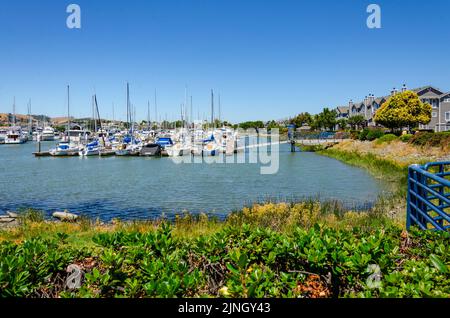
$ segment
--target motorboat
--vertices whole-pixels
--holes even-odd
[[[7,130],[5,129],[0,129],[0,144],[3,144],[5,141],[7,133]]]
[[[160,156],[161,154],[162,147],[159,144],[155,143],[148,143],[143,146],[140,151],[140,156]]]
[[[41,141],[54,141],[55,139],[55,130],[51,127],[45,127],[41,134]]]
[[[156,143],[157,144],[161,146],[161,155],[166,156],[168,155],[167,150],[167,148],[169,148],[173,146],[174,145],[173,141],[171,137],[158,137]]]
[[[7,130],[4,142],[6,144],[22,144],[26,142],[28,138],[27,137],[22,131],[21,127],[12,127]]]
[[[141,148],[143,148],[140,145],[136,144],[122,144],[115,152],[116,156],[136,156],[140,155]]]

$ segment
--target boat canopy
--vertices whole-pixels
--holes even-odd
[[[125,136],[123,139],[123,143],[131,143],[132,139],[130,136]]]
[[[173,142],[171,138],[167,138],[163,137],[162,138],[158,138],[158,140],[156,142],[157,144],[166,146],[167,145],[173,145]]]

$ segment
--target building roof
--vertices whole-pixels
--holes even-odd
[[[336,106],[336,111],[339,113],[348,113],[349,109],[349,106],[338,106],[337,108]]]

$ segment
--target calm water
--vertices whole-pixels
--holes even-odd
[[[113,157],[107,158],[35,158],[32,154],[36,149],[36,144],[28,143],[24,145],[0,145],[0,213],[27,207],[32,207],[50,213],[66,209],[72,212],[84,214],[107,221],[113,218],[130,219],[146,219],[158,217],[164,212],[168,217],[186,210],[193,212],[204,212],[222,217],[231,211],[250,203],[270,199],[282,199],[293,200],[308,197],[319,197],[324,200],[339,199],[349,205],[358,206],[374,202],[384,186],[361,169],[346,165],[338,161],[310,153],[290,153],[288,145],[280,145],[280,171],[274,175],[261,175],[259,164],[176,164],[168,158]],[[53,146],[54,142],[43,144],[43,149]]]

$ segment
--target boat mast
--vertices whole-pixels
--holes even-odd
[[[93,113],[94,127],[94,134],[97,133],[97,122],[96,105],[96,94],[94,94],[94,96],[92,98],[92,109]]]
[[[155,111],[156,125],[157,130],[159,127],[158,115],[157,108],[157,97],[156,90],[155,88],[154,97],[154,103]]]
[[[14,95],[13,104],[13,125],[16,126],[16,108],[15,97]]]
[[[127,81],[127,120],[128,132],[130,132],[131,124],[130,106],[129,103],[129,84]]]
[[[211,126],[213,130],[214,128],[214,93],[212,88],[211,90]]]
[[[151,128],[150,115],[150,102],[148,99],[148,107],[147,111],[148,111],[147,117],[148,115],[147,122],[148,129],[150,132]]]
[[[194,126],[193,123],[194,123],[193,116],[193,109],[192,94],[190,97],[190,119],[192,128]]]
[[[185,128],[188,123],[189,118],[188,118],[187,114],[188,116],[187,105],[187,85],[185,85],[185,93],[184,102],[185,122],[183,120],[182,124],[183,122],[183,128]]]
[[[28,129],[28,133],[31,134],[32,134],[32,125],[31,108],[31,99],[29,99],[28,112],[29,120],[28,127],[29,125]]]
[[[102,130],[101,118],[99,114],[99,110],[97,101],[96,94],[94,96],[94,100],[96,112],[97,118],[99,119],[99,123],[100,129],[102,136],[103,145],[106,145],[105,142],[103,128]]]
[[[219,116],[218,114],[219,118],[219,122],[221,123],[221,104],[220,93],[218,96],[218,106],[219,110],[218,110],[219,112]]]
[[[68,141],[70,144],[70,132],[69,134],[70,126],[70,87],[71,86],[67,85],[67,112],[68,116],[67,121],[67,133]]]

